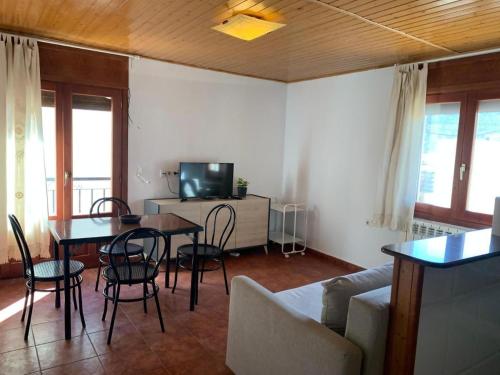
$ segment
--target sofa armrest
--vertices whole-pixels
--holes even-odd
[[[358,346],[363,351],[362,375],[383,375],[384,369],[385,350],[389,316],[389,310],[391,291],[391,286],[388,286],[351,297],[349,307],[345,337],[350,341]]]
[[[359,375],[361,366],[361,350],[346,339],[317,322],[282,302],[269,291],[248,277],[239,276],[232,279],[229,315],[229,322],[226,363],[237,375],[268,374],[276,375],[285,374],[289,375],[300,374]]]

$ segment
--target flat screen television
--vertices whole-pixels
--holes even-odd
[[[179,194],[181,199],[200,198],[210,199],[211,198],[227,198],[232,196],[233,190],[233,179],[234,163],[202,163],[180,162],[180,185]]]

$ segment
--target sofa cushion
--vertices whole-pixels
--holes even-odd
[[[321,322],[321,314],[323,305],[322,302],[322,297],[323,289],[322,282],[318,282],[310,284],[304,286],[275,293],[275,295],[279,300],[312,319],[318,322]]]
[[[360,272],[334,278],[323,283],[321,322],[330,328],[341,334],[344,334],[349,306],[349,302],[352,296],[390,285],[392,281],[393,264],[387,264],[382,266],[369,269]]]
[[[391,292],[391,287],[387,286],[354,296],[350,300],[345,337],[350,341],[358,346],[363,351],[362,370],[362,375],[383,375],[384,369],[384,362],[387,332],[389,317],[389,311]]]

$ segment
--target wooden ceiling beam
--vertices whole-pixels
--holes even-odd
[[[343,9],[320,0],[304,0],[316,4],[353,18],[355,18],[361,21],[382,29],[398,34],[407,38],[412,39],[418,42],[423,43],[435,48],[443,50],[450,53],[458,54],[459,52],[446,47],[415,36],[385,25],[371,20],[352,12]]]

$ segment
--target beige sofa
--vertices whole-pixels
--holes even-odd
[[[383,367],[390,295],[390,286],[378,289],[352,297],[350,301],[345,338],[320,323],[321,317],[323,288],[320,282],[274,294],[246,276],[239,276],[232,279],[226,361],[227,366],[238,375],[268,374],[275,375],[313,374],[346,375],[383,375]]]

